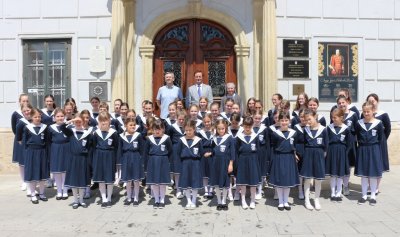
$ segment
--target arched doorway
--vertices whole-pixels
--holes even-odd
[[[174,22],[169,24],[159,31],[153,41],[155,48],[153,62],[153,100],[154,102],[158,90],[164,83],[163,74],[168,71],[175,72],[175,84],[180,87],[185,95],[188,87],[194,83],[194,78],[193,74],[197,70],[203,71],[204,83],[208,84],[212,87],[214,99],[217,99],[223,96],[225,92],[225,83],[230,82],[237,84],[236,69],[236,57],[234,49],[235,41],[230,32],[222,26],[212,21],[201,19],[187,19]],[[158,112],[158,107],[155,111]]]

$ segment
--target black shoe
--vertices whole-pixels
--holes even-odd
[[[336,197],[332,197],[331,196],[330,201],[334,202],[338,200],[337,199]]]
[[[211,200],[211,198],[212,200],[214,196],[213,193],[211,193],[207,195],[207,199]]]
[[[62,200],[62,197],[60,196],[56,196],[56,200]]]
[[[227,211],[229,209],[227,204],[223,204],[222,206],[222,210]]]
[[[158,207],[159,209],[163,209],[165,207],[165,203],[159,203]]]
[[[73,203],[72,207],[73,209],[77,209],[79,206],[79,204],[77,203]]]
[[[111,201],[108,201],[107,203],[107,207],[110,208],[111,208],[112,204]]]
[[[278,206],[278,210],[281,211],[283,211],[285,209],[284,206]]]
[[[358,204],[360,205],[365,203],[367,200],[363,198],[362,198],[358,200]]]
[[[87,208],[87,204],[85,203],[80,203],[79,205],[84,208]]]
[[[342,197],[336,197],[336,201],[340,203],[342,202]]]
[[[35,200],[31,200],[32,204],[38,204],[39,202],[37,199]]]
[[[127,200],[125,200],[124,203],[125,206],[129,206],[132,202]]]
[[[90,188],[90,190],[95,190],[99,188],[99,183],[94,183]]]
[[[291,210],[291,206],[284,206],[284,209],[288,211],[290,211]]]
[[[67,200],[68,198],[68,196],[64,196],[63,195],[62,200]]]
[[[370,199],[369,204],[372,206],[376,205],[377,203],[376,199]]]
[[[133,201],[133,206],[136,207],[139,205],[138,201]]]
[[[155,209],[158,209],[159,205],[159,203],[155,202],[153,205],[154,210]]]
[[[103,209],[107,207],[108,203],[107,205],[107,202],[102,202],[101,206]]]
[[[39,195],[39,200],[46,202],[48,201],[48,198],[47,197],[43,195]]]
[[[216,208],[219,212],[220,211],[222,210],[222,205],[220,204],[218,204]]]

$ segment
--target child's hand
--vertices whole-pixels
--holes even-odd
[[[233,170],[233,165],[229,164],[228,169],[228,173],[231,173]]]
[[[297,163],[300,159],[296,153],[295,156],[295,157]]]
[[[207,158],[211,156],[212,156],[212,152],[206,152],[204,155],[205,158]]]

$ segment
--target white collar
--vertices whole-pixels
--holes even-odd
[[[291,138],[292,138],[295,133],[295,130],[289,128],[288,130],[289,132],[288,136],[286,138],[282,131],[278,129],[274,131],[277,135],[278,133],[278,135],[286,140],[290,139]]]
[[[53,124],[49,126],[54,130],[54,131],[58,133],[62,133],[61,129],[60,132],[57,128],[58,125],[57,124]]]
[[[325,127],[323,125],[319,125],[318,129],[315,135],[316,136],[313,136],[311,130],[309,126],[306,126],[304,129],[308,135],[312,138],[315,138],[319,136],[323,131]]]
[[[90,134],[92,133],[93,127],[89,127],[86,131],[85,129],[81,137],[82,138],[78,138],[77,134],[75,133],[77,132],[76,128],[71,128],[71,129],[73,132],[74,136],[77,140],[81,140],[85,138]]]
[[[199,133],[203,137],[208,140],[209,140],[213,139],[213,135],[211,131],[210,132],[210,136],[209,138],[204,130],[199,130],[198,134]]]
[[[169,117],[164,120],[166,121],[168,125],[172,125],[171,119]]]
[[[116,118],[117,121],[123,126],[124,126],[124,122],[122,118],[122,116],[120,116]]]
[[[382,110],[380,110],[376,112],[374,116],[377,117],[382,115],[386,112]]]
[[[184,131],[183,133],[177,123],[175,123],[171,125],[176,131],[182,135],[184,135]]]
[[[111,127],[108,131],[107,135],[104,139],[103,138],[102,133],[103,132],[99,129],[96,130],[96,132],[100,138],[101,138],[104,140],[105,140],[112,136],[114,132],[115,134],[116,130],[112,128]]]
[[[44,114],[49,117],[53,116],[54,114],[54,109],[50,115],[49,116],[47,112],[49,111],[48,110],[47,108],[44,108],[40,110],[44,113],[42,114]]]
[[[275,125],[275,124],[271,125],[269,127],[272,131],[276,131],[277,129]]]
[[[19,109],[19,110],[14,111],[23,117],[24,117],[24,116],[21,110]]]
[[[21,120],[19,121],[21,121],[26,124],[26,125],[30,123],[28,120],[23,117],[19,119]]]
[[[369,129],[367,129],[365,123],[364,124],[364,119],[360,119],[359,122],[360,126],[366,131],[368,131],[372,129],[378,125],[380,123],[378,122],[382,122],[379,119],[375,119],[373,123],[372,121],[371,127],[370,125]]]
[[[158,146],[159,145],[163,143],[169,136],[165,134],[161,137],[161,138],[158,144],[157,143],[155,140],[154,135],[152,135],[148,137],[149,139],[153,144]]]
[[[237,135],[237,139],[238,138],[247,144],[250,144],[257,136],[257,135],[253,130],[250,136],[250,140],[248,141],[246,141],[245,136],[249,136],[250,135],[246,135],[242,132],[241,132]]]
[[[222,144],[224,142],[226,141],[224,140],[228,140],[226,139],[232,135],[229,134],[225,134],[222,138],[220,142],[218,144],[217,140],[218,136],[214,136],[214,139],[213,139],[216,145],[218,146]]]
[[[38,133],[36,133],[36,130],[35,132],[34,127],[37,127],[31,123],[26,126],[28,130],[32,132],[33,134],[38,135],[44,131],[46,129],[47,125],[43,124],[40,125],[40,128]]]
[[[122,139],[128,143],[132,143],[140,134],[141,133],[136,132],[133,134],[131,139],[129,141],[126,134],[126,132],[123,133],[121,133],[120,136]]]
[[[187,142],[187,139],[185,137],[181,137],[180,139],[186,147],[191,148],[196,145],[200,140],[201,142],[201,138],[200,138],[196,136],[193,138],[193,141],[191,145],[189,146]]]
[[[242,132],[243,130],[242,126],[241,128],[240,126],[235,136],[234,135],[232,132],[230,125],[228,128],[228,132],[232,137],[236,138],[238,134]]]
[[[295,127],[297,127],[298,130],[302,133],[304,133],[304,131],[300,124],[296,124]]]
[[[261,124],[257,133],[256,132],[257,135],[264,131],[267,127],[263,124]],[[254,132],[254,128],[253,126],[253,130]]]
[[[349,112],[346,117],[345,120],[346,120],[352,117],[355,113],[354,111],[349,110]]]
[[[202,120],[198,119],[197,119],[196,123],[196,127],[198,127],[202,124]]]
[[[337,133],[334,127],[334,124],[333,123],[328,126],[333,133],[337,135],[340,134],[348,128],[348,126],[344,124],[342,124],[342,126],[338,132]]]

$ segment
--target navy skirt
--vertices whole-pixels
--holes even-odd
[[[200,159],[183,159],[182,162],[182,170],[181,174],[179,178],[179,188],[184,189],[200,189],[203,187],[202,180],[201,163]]]
[[[52,143],[50,149],[50,172],[53,173],[65,173],[67,169],[69,159],[71,158],[69,157],[71,153],[70,149],[70,145],[69,143],[65,143],[61,144]]]
[[[26,182],[35,182],[47,180],[49,177],[49,170],[47,157],[47,153],[45,148],[41,149],[33,149],[28,147],[25,151],[24,155],[25,159],[24,171],[25,175],[24,180]]]
[[[326,160],[326,174],[327,176],[338,177],[342,178],[345,176],[349,176],[350,174],[350,169],[348,155],[347,150],[345,145],[341,144],[330,144],[329,147]]]
[[[304,154],[302,166],[300,173],[300,176],[307,179],[314,179],[321,180],[325,179],[325,163],[324,150],[320,148],[314,148],[306,147],[304,150]]]
[[[173,173],[176,174],[180,174],[182,169],[181,158],[177,152],[178,150],[178,143],[174,144],[173,145]]]
[[[299,174],[295,156],[293,152],[289,153],[281,153],[275,152],[273,157],[274,161],[273,159],[270,175],[269,182],[272,186],[286,188],[296,186],[300,184],[299,179]]]
[[[381,155],[381,152],[379,144],[374,144],[372,145],[363,145],[359,146],[357,152],[357,156],[355,170],[355,175],[361,177],[366,177],[375,178],[382,177],[383,167]]]
[[[134,152],[130,151],[124,153],[121,158],[122,163],[121,170],[121,177],[122,181],[126,182],[129,181],[139,181],[143,179],[144,179],[143,159],[138,151]]]
[[[248,154],[240,154],[237,160],[237,171],[236,184],[240,186],[256,186],[260,184],[261,182],[260,166],[259,165],[258,153],[252,153]]]
[[[115,160],[114,151],[112,150],[106,150],[96,149],[93,153],[92,161],[93,173],[93,181],[96,182],[100,183],[113,184],[115,180],[115,174],[116,170],[115,165]]]
[[[166,185],[170,184],[169,162],[168,157],[169,156],[149,156],[147,166],[147,172],[146,183],[152,185]]]
[[[210,182],[209,182],[211,186],[214,186],[221,189],[224,188],[228,188],[230,185],[230,177],[228,173],[228,168],[230,161],[229,157],[225,156],[218,156],[218,155],[213,157],[213,164],[211,170],[211,175]]]
[[[73,188],[85,188],[89,186],[90,185],[90,181],[89,168],[88,161],[89,159],[87,154],[83,154],[81,155],[71,155],[69,162],[69,163],[66,174],[65,182],[65,186],[67,186]]]

